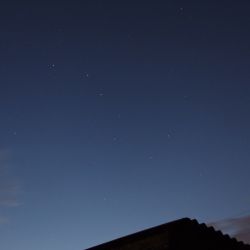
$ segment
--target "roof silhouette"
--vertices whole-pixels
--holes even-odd
[[[186,218],[174,221],[151,228],[117,239],[111,241],[97,246],[86,249],[87,250],[179,250],[183,249],[223,250],[250,250],[250,245],[244,243],[233,238],[226,234],[224,234],[220,231],[216,231],[213,227],[207,227],[205,223],[199,224],[197,220]]]

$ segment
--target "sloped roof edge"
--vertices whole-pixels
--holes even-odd
[[[178,229],[183,229],[190,230],[190,227],[194,227],[203,230],[212,232],[218,236],[223,237],[224,239],[240,246],[244,246],[244,249],[250,250],[250,245],[244,243],[240,241],[238,241],[234,238],[230,238],[230,236],[226,234],[224,234],[220,231],[216,231],[213,227],[208,227],[205,223],[199,224],[198,220],[187,218],[188,217],[184,218],[173,221],[166,223],[153,227],[128,235],[101,244],[87,249],[85,250],[105,250],[110,249],[117,248],[120,246],[130,244],[131,242],[135,242],[139,240],[160,234],[163,232],[166,232]]]

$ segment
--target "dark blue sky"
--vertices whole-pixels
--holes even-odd
[[[250,70],[250,3],[246,1],[137,1],[86,0],[76,1],[2,1],[0,12],[0,173],[0,249],[17,250],[80,250],[135,231],[182,217],[196,218],[202,222],[210,222],[247,214],[250,210],[250,153]]]

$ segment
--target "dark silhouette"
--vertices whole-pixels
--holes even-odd
[[[209,225],[219,229],[223,231],[224,232],[230,232],[231,235],[239,240],[250,243],[250,217],[249,215],[245,215],[245,216],[230,218],[213,222],[209,223]]]
[[[199,224],[196,220],[192,220],[188,218],[184,218],[179,220],[168,223],[152,228],[129,235],[88,249],[86,250],[179,250],[183,249],[216,250],[250,250],[250,245],[244,243],[233,238],[226,234],[224,234],[220,231],[216,231],[213,227],[208,227],[205,223]]]

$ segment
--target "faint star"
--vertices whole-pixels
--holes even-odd
[[[184,10],[184,8],[182,7],[180,8],[179,9],[180,15],[182,15]]]

